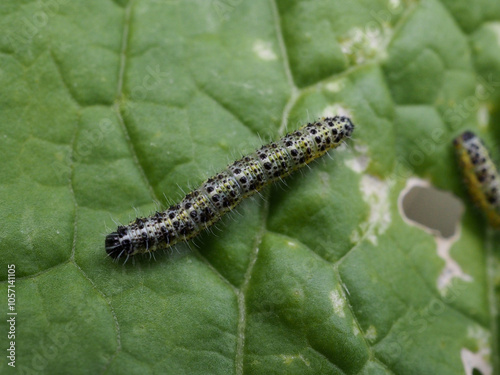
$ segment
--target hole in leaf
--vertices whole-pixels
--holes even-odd
[[[435,188],[425,183],[424,185],[421,181],[408,186],[402,193],[402,212],[408,220],[418,226],[422,226],[434,233],[438,232],[439,235],[444,238],[449,238],[453,236],[464,210],[463,205],[460,200],[450,193]]]

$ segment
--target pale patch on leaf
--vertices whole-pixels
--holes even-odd
[[[376,328],[372,325],[370,325],[366,331],[365,334],[365,338],[370,341],[374,341],[377,337],[377,332]]]
[[[343,116],[352,117],[351,111],[345,107],[341,105],[337,104],[329,106],[328,106],[322,111],[321,116],[324,117]]]
[[[356,144],[354,148],[358,155],[355,157],[350,159],[346,159],[344,163],[348,167],[352,170],[357,173],[361,173],[365,171],[370,163],[370,159],[367,155],[368,151],[368,147],[364,145],[360,145]]]
[[[378,245],[378,237],[387,231],[392,221],[390,210],[390,204],[389,195],[391,187],[394,185],[394,181],[390,180],[385,181],[369,175],[362,176],[360,184],[360,189],[363,199],[369,205],[370,211],[367,221],[361,223],[357,229],[351,234],[350,239],[354,244],[365,238],[373,244]]]
[[[478,110],[477,115],[477,121],[479,125],[483,128],[487,127],[490,121],[490,114],[488,106],[484,105],[481,105]]]
[[[459,264],[451,257],[450,252],[452,246],[460,237],[460,232],[458,232],[452,237],[447,239],[439,236],[435,236],[437,248],[437,254],[445,261],[445,265],[437,281],[437,286],[440,291],[443,292],[452,285],[453,278],[458,278],[467,282],[472,282],[473,278],[464,272]]]
[[[385,58],[387,45],[392,35],[392,31],[387,24],[384,23],[381,28],[376,28],[374,29],[369,27],[361,28],[352,28],[340,41],[342,51],[354,64],[361,64],[373,59],[381,60]]]
[[[490,362],[491,360],[491,351],[490,344],[491,336],[489,332],[478,326],[468,328],[468,337],[469,337],[477,341],[478,351],[474,353],[466,348],[462,348],[461,353],[461,357],[466,375],[473,375],[479,370],[482,375],[491,375],[493,370]]]
[[[277,54],[273,51],[272,47],[272,43],[260,40],[258,40],[254,43],[253,48],[253,50],[256,55],[261,59],[267,61],[272,61],[277,59]]]
[[[335,314],[343,318],[345,317],[344,307],[345,307],[346,302],[344,298],[338,290],[333,290],[335,291],[330,292],[329,296],[332,303]]]
[[[330,82],[325,84],[325,89],[330,92],[335,93],[337,93],[343,90],[345,86],[345,84],[344,80],[338,80],[336,81]]]

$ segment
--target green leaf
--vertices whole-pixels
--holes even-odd
[[[500,371],[498,356],[500,236],[492,231],[469,200],[456,167],[451,142],[464,128],[477,131],[496,152],[500,131],[500,4],[497,0],[314,0],[109,1],[5,0],[0,5],[0,252],[3,359],[0,366],[1,373],[216,374],[492,374]],[[243,203],[210,231],[153,259],[139,258],[124,265],[111,262],[104,252],[104,236],[121,224],[181,199],[184,193],[238,157],[314,118],[339,113],[350,115],[357,128],[347,146]],[[400,203],[409,186],[419,180],[455,195],[465,207],[454,238],[446,240],[407,219]],[[15,339],[9,339],[8,290],[15,289]],[[15,369],[9,367],[9,341],[15,341]],[[8,265],[15,265],[15,288],[8,283]]]

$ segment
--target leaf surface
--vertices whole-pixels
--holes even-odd
[[[467,197],[455,163],[451,140],[465,128],[478,131],[495,150],[500,134],[500,6],[498,1],[435,0],[203,1],[99,0],[77,1],[4,1],[0,6],[0,209],[1,295],[7,296],[7,264],[16,265],[16,370],[2,360],[1,373],[216,374],[492,374],[498,363],[497,313],[499,236],[491,231]],[[104,253],[104,236],[117,226],[177,201],[188,191],[235,159],[315,118],[339,113],[350,115],[357,128],[347,146],[243,203],[211,231],[152,260],[140,258],[125,265],[113,263]],[[443,240],[404,219],[399,201],[415,177],[459,197],[466,210],[443,254]],[[8,321],[1,320],[2,333],[9,331]]]

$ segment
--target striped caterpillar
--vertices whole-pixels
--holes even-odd
[[[500,179],[498,171],[490,156],[489,152],[481,140],[473,132],[467,131],[454,139],[454,144],[461,169],[471,197],[479,208],[485,213],[490,224],[496,228],[500,228]]]
[[[236,161],[215,176],[208,179],[198,188],[186,195],[180,203],[146,218],[139,218],[125,226],[118,226],[117,230],[106,236],[105,243],[106,253],[115,260],[121,258],[168,248],[181,241],[189,240],[218,221],[223,215],[231,210],[245,198],[254,194],[269,184],[283,178],[340,145],[353,133],[354,126],[349,118],[341,116],[330,118],[324,118],[316,122],[307,124],[295,131],[286,135],[279,140],[263,146],[254,152]]]

